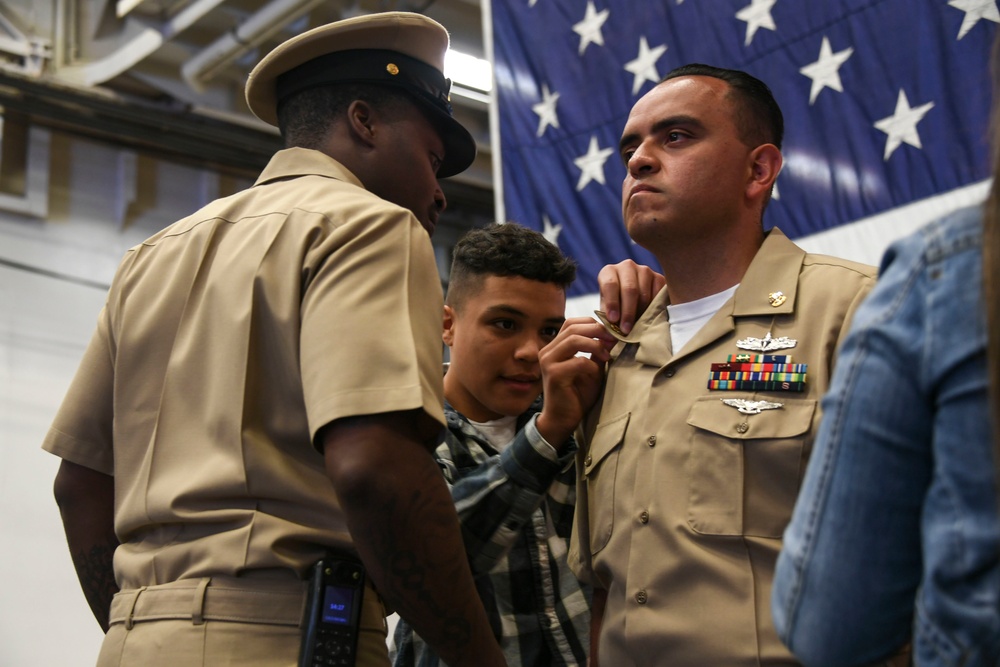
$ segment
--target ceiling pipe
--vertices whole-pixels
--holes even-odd
[[[257,47],[264,41],[313,8],[328,0],[275,0],[253,14],[244,22],[218,39],[188,60],[181,68],[182,76],[193,89],[199,92],[203,92],[205,84],[217,75],[219,71],[232,62]]]
[[[61,67],[54,72],[57,78],[68,83],[84,86],[92,86],[102,84],[134,67],[168,41],[195,23],[226,0],[196,0],[158,28],[144,28],[122,46],[103,58],[81,65],[70,65]]]

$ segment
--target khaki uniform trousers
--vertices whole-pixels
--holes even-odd
[[[96,667],[218,667],[231,665],[245,667],[294,667],[298,666],[306,597],[306,582],[285,580],[281,581],[224,577],[188,580],[118,592],[111,603],[110,627],[100,651]],[[369,585],[366,589],[362,606],[357,665],[361,667],[389,667],[386,640],[385,609],[378,595]]]

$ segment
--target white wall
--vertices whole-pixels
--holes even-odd
[[[62,534],[57,508],[52,498],[51,485],[59,460],[38,448],[75,368],[104,297],[97,289],[69,285],[0,266],[0,509],[0,535],[5,546],[0,551],[0,577],[6,586],[0,610],[0,665],[7,667],[37,665],[93,665],[102,634],[81,593]],[[0,253],[6,255],[8,235],[0,231]]]

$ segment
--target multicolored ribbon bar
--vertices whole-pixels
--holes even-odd
[[[797,373],[807,373],[807,364],[774,363],[723,362],[725,363],[711,363],[711,372],[774,372]]]
[[[723,371],[719,372],[710,372],[710,380],[731,380],[768,381],[791,382],[805,383],[807,378],[805,373],[781,373],[759,372],[736,372]]]
[[[710,379],[708,382],[708,388],[713,390],[734,391],[767,391],[800,392],[804,391],[806,382],[766,381],[742,380],[724,380]]]

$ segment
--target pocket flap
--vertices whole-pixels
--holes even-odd
[[[728,438],[741,439],[762,439],[789,438],[803,435],[810,429],[817,404],[815,399],[788,398],[768,396],[766,400],[772,403],[778,403],[782,407],[763,410],[757,414],[746,414],[739,412],[737,408],[725,404],[722,399],[733,398],[753,399],[746,396],[722,396],[715,395],[698,398],[690,409],[687,424]]]
[[[589,476],[594,469],[622,442],[630,419],[630,413],[626,413],[608,422],[601,423],[596,430],[591,440],[590,447],[584,460],[584,475]]]

